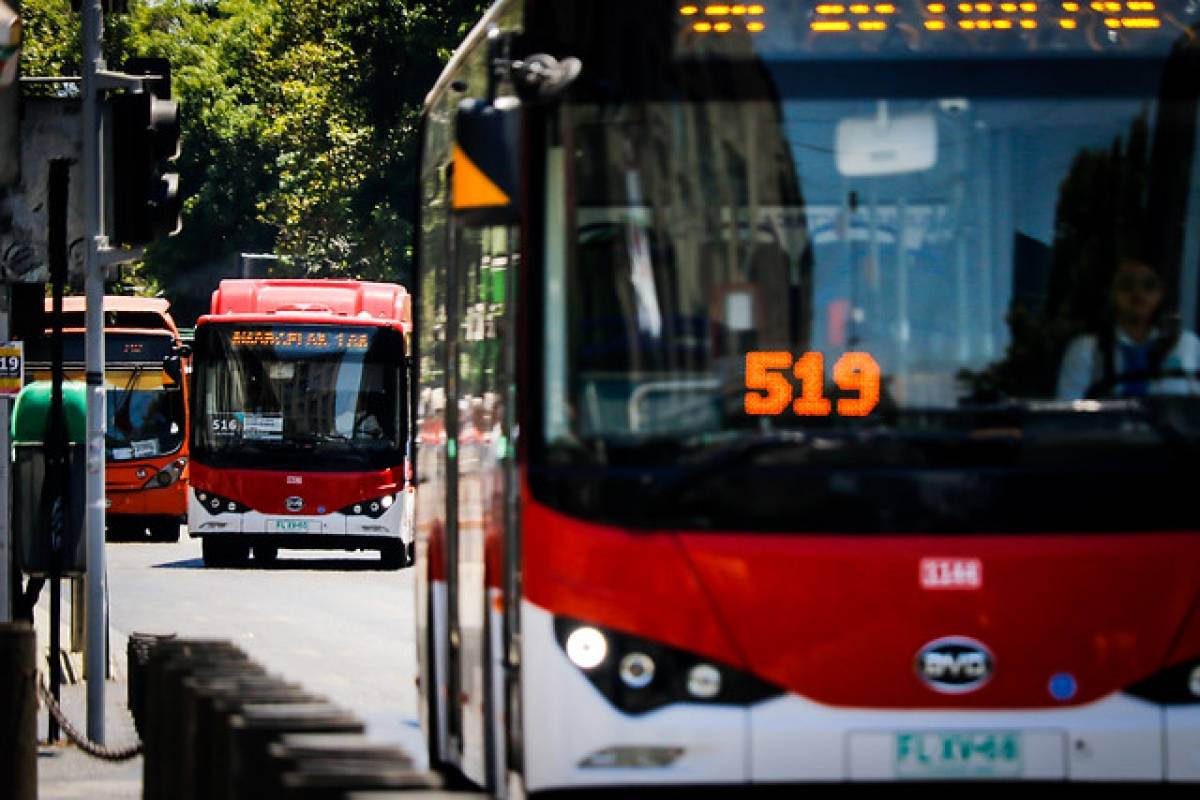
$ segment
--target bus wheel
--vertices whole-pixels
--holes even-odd
[[[180,535],[180,526],[178,522],[171,521],[152,524],[150,527],[151,539],[158,542],[178,542]]]
[[[256,545],[252,547],[254,560],[265,564],[275,562],[278,555],[278,547],[267,545]]]
[[[211,537],[205,537],[202,541],[202,557],[206,566],[220,568],[241,566],[248,560],[249,552],[249,546],[233,542],[227,542],[215,540]]]
[[[408,554],[404,541],[388,542],[380,548],[381,556],[381,564],[384,569],[401,569],[409,564]]]

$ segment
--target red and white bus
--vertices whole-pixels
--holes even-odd
[[[342,280],[224,279],[212,296],[211,313],[198,319],[193,344],[193,386],[192,471],[188,510],[189,535],[201,538],[206,566],[245,565],[252,550],[255,562],[273,562],[280,549],[379,549],[386,566],[399,567],[411,562],[411,504],[408,499],[408,339],[412,329],[409,293],[400,285]]]
[[[834,3],[794,0],[712,5],[681,0],[506,0],[495,4],[465,41],[428,97],[424,115],[417,275],[416,577],[422,722],[432,761],[500,794],[576,787],[917,780],[1200,781],[1200,523],[1191,494],[1200,442],[1200,146],[1200,6],[1192,2]]]

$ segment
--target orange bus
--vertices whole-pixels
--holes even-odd
[[[107,534],[110,539],[148,538],[158,541],[178,541],[181,522],[186,518],[188,465],[187,438],[188,423],[187,378],[189,355],[164,298],[105,296],[105,379],[108,393],[106,435],[106,478]],[[67,297],[63,299],[63,359],[65,380],[85,380],[85,298]],[[50,337],[28,343],[28,380],[49,380],[51,367]],[[51,314],[51,300],[46,300],[47,315]]]

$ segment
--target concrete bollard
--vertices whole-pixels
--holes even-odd
[[[371,790],[350,790],[338,795],[338,800],[486,800],[488,794],[478,791],[437,789],[426,791],[409,789],[401,790]],[[623,795],[615,792],[619,796],[634,796],[634,792],[628,792]],[[694,793],[682,795],[688,797],[699,796]],[[586,794],[582,796],[596,796]]]
[[[33,628],[27,623],[0,623],[0,789],[6,798],[14,800],[37,800],[37,721],[36,644]]]
[[[306,703],[273,705],[255,704],[245,705],[230,721],[231,739],[229,753],[230,800],[258,800],[268,792],[268,745],[286,733],[364,733],[365,725],[351,713],[329,703]]]
[[[429,773],[418,772],[408,766],[380,761],[353,759],[327,759],[303,759],[290,771],[282,775],[280,800],[340,800],[348,791],[429,790],[440,788],[440,783]]]
[[[152,634],[135,632],[129,636],[126,649],[128,682],[127,687],[127,704],[137,732],[140,738],[145,739],[144,700],[146,681],[146,674],[151,653],[159,641],[174,638],[174,634]]]
[[[314,703],[324,703],[326,698],[306,693],[299,685],[286,683],[275,678],[261,678],[256,680],[240,679],[233,683],[215,684],[197,690],[197,734],[195,758],[195,797],[205,800],[230,800],[232,789],[230,754],[234,746],[231,721],[246,705]]]
[[[480,791],[459,790],[453,791],[444,789],[425,791],[409,789],[405,790],[350,790],[338,795],[338,800],[485,800],[489,796]],[[627,792],[624,796],[633,796],[633,792]]]
[[[169,700],[177,709],[176,734],[166,751],[165,768],[172,777],[169,796],[174,800],[193,800],[201,796],[196,793],[195,775],[199,738],[199,693],[205,688],[224,683],[268,678],[264,668],[255,662],[240,662],[216,664],[205,664],[181,676],[177,698],[173,697]]]
[[[386,767],[403,770],[412,770],[413,762],[408,752],[398,744],[375,741],[362,734],[336,733],[292,733],[281,736],[279,740],[270,744],[268,750],[267,782],[271,785],[263,800],[274,800],[282,795],[282,776],[286,773],[299,770],[301,763],[318,760],[357,761],[369,766]]]
[[[201,640],[169,639],[156,642],[149,658],[143,699],[145,712],[146,734],[143,740],[143,800],[174,800],[178,793],[181,756],[180,727],[181,689],[183,678],[200,670],[227,669],[249,664],[246,654],[230,642],[223,640]]]

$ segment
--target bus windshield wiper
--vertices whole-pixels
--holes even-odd
[[[334,442],[346,444],[352,449],[359,449],[358,444],[349,436],[339,433],[315,432],[308,432],[304,433],[293,433],[284,437],[285,442],[297,444],[314,446]]]
[[[1200,397],[1188,395],[1148,395],[1137,398],[1137,406],[1140,410],[1142,419],[1157,433],[1174,453],[1185,456],[1190,460],[1200,448]]]
[[[131,402],[133,389],[141,372],[145,367],[141,364],[136,364],[123,390],[118,403],[113,413],[114,425],[123,412],[128,417],[129,406]],[[132,420],[129,420],[128,428],[131,433],[134,427]]]
[[[1132,419],[1142,421],[1163,438],[1181,442],[1194,442],[1200,438],[1200,395],[1172,394],[1151,394],[1139,396],[1094,400],[1034,400],[1009,402],[1001,405],[964,409],[972,415],[972,424],[982,428],[981,421],[989,419],[993,426],[1000,420],[1017,430],[1025,431],[1031,422],[1056,416],[1067,416],[1077,421],[1091,418],[1097,420]]]

